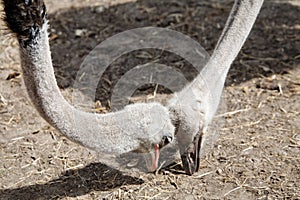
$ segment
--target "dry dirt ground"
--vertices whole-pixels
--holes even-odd
[[[251,34],[229,72],[225,90],[225,102],[227,108],[224,113],[224,122],[219,125],[220,136],[210,151],[202,158],[200,171],[193,176],[184,175],[179,165],[163,170],[159,174],[135,173],[123,173],[103,164],[97,154],[74,143],[63,137],[39,116],[28,99],[22,78],[16,40],[1,25],[0,46],[0,199],[160,199],[300,199],[300,12],[299,1],[288,2],[268,0],[264,5]],[[186,1],[174,0],[167,1],[151,0],[126,1],[122,0],[107,1],[101,0],[68,0],[54,1],[46,0],[49,12],[51,46],[56,76],[60,87],[67,97],[72,88],[72,83],[77,70],[85,55],[103,40],[115,34],[135,27],[154,26],[165,27],[176,30],[188,35],[199,42],[210,54],[221,32],[233,1],[206,1],[190,0]],[[110,89],[127,70],[139,64],[154,61],[164,63],[183,70],[187,77],[194,77],[195,73],[188,70],[189,64],[179,57],[170,53],[153,50],[141,50],[122,57],[115,62],[103,76],[103,81],[99,83],[99,99],[104,107],[109,105]],[[140,89],[139,94],[152,94],[154,88],[150,85]],[[161,87],[157,93],[169,92]]]

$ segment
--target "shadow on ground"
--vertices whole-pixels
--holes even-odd
[[[81,196],[89,193],[93,191],[105,191],[125,185],[136,185],[144,183],[142,179],[135,178],[130,176],[124,175],[120,172],[100,163],[93,163],[81,169],[74,170],[70,170],[58,178],[44,184],[39,184],[31,185],[19,188],[13,189],[0,190],[0,199],[4,200],[9,199],[15,199],[13,200],[21,199],[23,200],[28,199],[32,200],[43,199],[59,199],[65,197],[72,197]]]

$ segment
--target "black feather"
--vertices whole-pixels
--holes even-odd
[[[43,0],[2,0],[4,7],[5,15],[4,20],[11,31],[15,33],[20,42],[27,43],[34,40],[38,35],[44,23],[46,23],[46,8]]]

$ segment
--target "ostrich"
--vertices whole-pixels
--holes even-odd
[[[7,25],[16,36],[18,40],[24,80],[27,90],[33,104],[43,118],[68,138],[84,146],[95,150],[99,152],[119,154],[135,151],[149,152],[152,156],[152,164],[148,167],[150,171],[155,171],[158,165],[159,149],[172,140],[174,135],[175,129],[170,118],[168,109],[157,103],[152,103],[146,104],[140,103],[127,106],[122,110],[114,113],[102,114],[89,113],[78,110],[68,103],[63,97],[57,85],[52,64],[49,45],[47,28],[46,9],[43,0],[3,0],[4,10],[6,15],[5,18]]]
[[[264,0],[236,0],[221,36],[209,61],[197,77],[182,90],[174,95],[166,108],[157,103],[128,105],[124,110],[113,113],[100,115],[80,111],[68,104],[59,91],[56,82],[53,70],[48,41],[46,15],[46,9],[43,0],[3,0],[7,25],[16,35],[19,42],[22,67],[26,86],[31,100],[43,118],[69,138],[85,146],[101,152],[116,153],[123,153],[135,150],[145,150],[151,152],[153,156],[150,170],[154,171],[157,167],[159,152],[159,148],[170,142],[173,138],[176,125],[176,138],[178,142],[184,169],[190,175],[199,170],[199,153],[205,139],[205,133],[217,109],[223,89],[226,76],[231,64],[237,55],[245,41],[253,25]],[[125,121],[126,125],[121,124]]]
[[[205,141],[205,133],[218,107],[224,84],[230,66],[240,50],[246,39],[253,25],[263,3],[263,0],[235,0],[234,4],[220,38],[209,61],[196,78],[179,92],[174,94],[173,98],[169,102],[168,107],[170,111],[171,117],[178,125],[175,135],[179,146],[183,167],[186,173],[190,175],[199,170],[199,159],[200,149]]]

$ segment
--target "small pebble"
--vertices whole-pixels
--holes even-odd
[[[75,35],[76,37],[80,37],[84,36],[87,31],[86,29],[76,29],[75,31]]]

